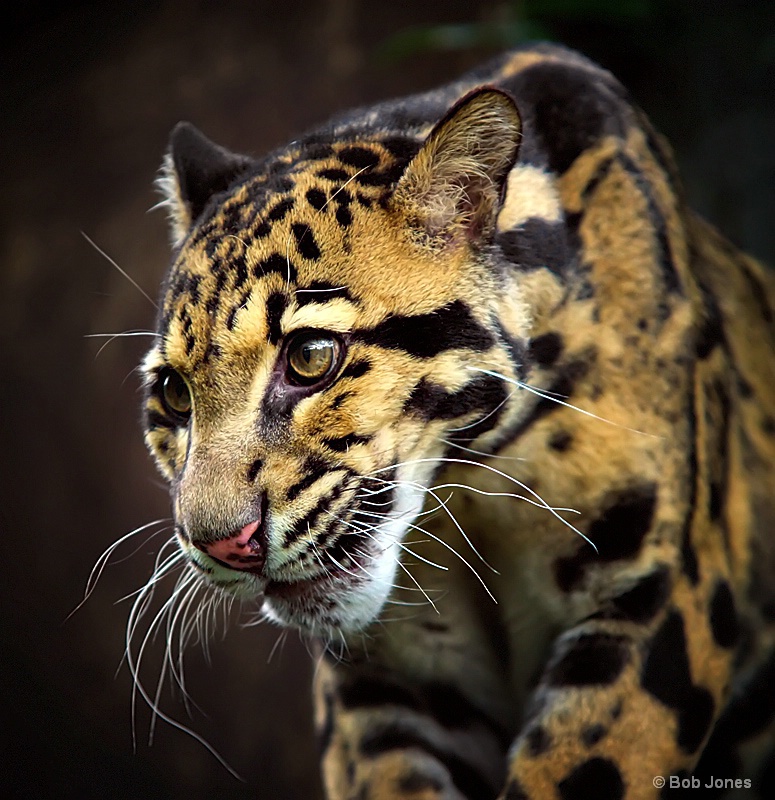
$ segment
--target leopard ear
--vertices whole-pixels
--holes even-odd
[[[233,180],[248,169],[252,162],[248,157],[233,153],[214,143],[189,122],[179,122],[171,133],[168,151],[163,162],[160,175],[156,183],[164,198],[159,205],[168,208],[169,212],[172,242],[175,247],[180,244],[213,195],[226,189]]]
[[[395,190],[393,200],[396,207],[404,212],[411,226],[422,230],[434,240],[456,239],[461,233],[471,241],[489,237],[493,232],[505,182],[517,156],[521,132],[521,120],[515,103],[511,96],[497,89],[486,87],[471,92],[456,103],[433,129],[417,154],[408,165]]]

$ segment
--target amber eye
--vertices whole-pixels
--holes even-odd
[[[307,386],[317,383],[328,375],[337,363],[339,354],[339,342],[324,333],[309,332],[299,335],[291,341],[287,353],[287,369],[288,375],[293,382],[302,385]]]
[[[159,377],[161,394],[161,398],[166,411],[173,416],[185,420],[189,417],[192,405],[190,392],[187,383],[177,371],[170,369],[166,369],[161,372]]]

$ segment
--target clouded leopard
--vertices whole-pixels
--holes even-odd
[[[215,145],[187,123],[175,127],[161,181],[171,215],[174,255],[162,292],[157,339],[144,361],[146,442],[170,484],[177,541],[189,575],[227,596],[258,600],[267,619],[309,633],[322,652],[314,687],[325,787],[329,798],[611,799],[668,797],[688,777],[746,781],[764,797],[774,797],[772,718],[775,714],[775,282],[766,269],[738,251],[685,206],[669,150],[613,76],[581,56],[557,46],[539,45],[510,52],[444,88],[341,115],[263,158],[241,156]]]

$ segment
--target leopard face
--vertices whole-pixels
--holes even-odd
[[[484,453],[495,445],[501,428],[520,415],[516,388],[524,363],[528,316],[511,272],[487,257],[505,180],[518,150],[519,119],[511,99],[496,90],[483,90],[464,99],[420,142],[410,138],[314,143],[255,164],[225,153],[188,127],[176,130],[166,178],[177,217],[179,247],[162,296],[158,341],[145,359],[146,442],[171,487],[178,543],[192,567],[217,589],[244,598],[262,597],[268,618],[317,634],[360,629],[375,619],[393,586],[403,539],[425,503],[426,490],[450,447],[462,445]]]

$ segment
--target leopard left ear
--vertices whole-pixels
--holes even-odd
[[[214,143],[189,122],[179,122],[171,133],[168,151],[156,184],[164,198],[161,204],[169,209],[172,242],[175,247],[180,244],[213,195],[226,189],[241,173],[246,172],[253,161],[248,157],[234,153]]]
[[[515,102],[509,94],[495,88],[485,87],[472,92],[457,102],[434,128],[399,180],[393,196],[394,206],[404,212],[410,225],[421,229],[434,240],[455,239],[462,234],[472,241],[488,237],[494,231],[504,184],[517,156],[521,134],[521,121]]]

